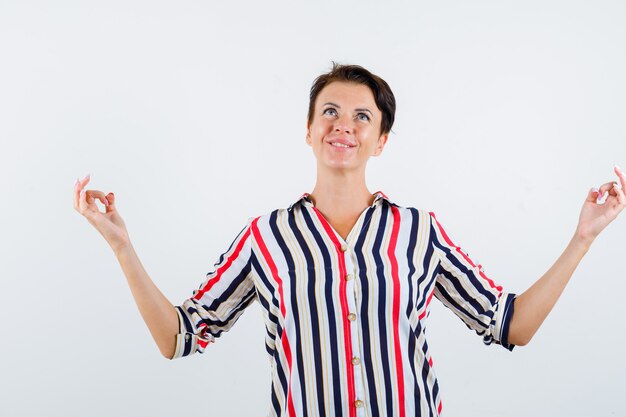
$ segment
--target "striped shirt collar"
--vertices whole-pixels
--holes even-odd
[[[305,192],[293,203],[288,207],[288,210],[292,210],[292,209],[296,204],[301,203],[313,208],[313,203],[310,197],[310,193]],[[393,204],[387,195],[380,191],[378,191],[372,194],[376,196],[371,206],[372,207],[376,205],[379,201],[386,200],[388,203]]]

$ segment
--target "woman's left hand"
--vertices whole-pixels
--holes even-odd
[[[582,207],[576,232],[578,236],[590,242],[594,240],[607,225],[615,219],[618,215],[626,206],[626,196],[624,192],[626,188],[626,175],[615,165],[614,170],[618,177],[619,183],[614,181],[603,184],[598,190],[594,189],[590,190]],[[605,194],[608,190],[608,196],[603,204],[598,204],[597,200]]]

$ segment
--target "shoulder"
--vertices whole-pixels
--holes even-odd
[[[431,218],[435,218],[434,212],[426,208],[417,207],[413,206],[406,206],[398,204],[394,202],[388,201],[389,206],[394,208],[402,214],[415,216],[426,219]]]
[[[277,208],[268,212],[254,216],[248,217],[248,227],[257,227],[262,224],[266,225],[271,222],[276,222],[277,220],[288,216],[291,210],[284,208]]]

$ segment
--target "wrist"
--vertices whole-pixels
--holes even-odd
[[[595,239],[596,238],[584,233],[581,233],[578,229],[572,238],[572,244],[585,250],[586,251],[588,250]]]
[[[117,257],[124,252],[130,250],[132,250],[132,245],[130,241],[131,240],[123,240],[125,241],[114,243],[116,244],[111,244],[110,246],[114,253]]]

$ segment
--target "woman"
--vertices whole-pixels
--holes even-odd
[[[529,342],[561,294],[569,278],[595,238],[624,209],[626,176],[615,166],[621,187],[610,181],[589,192],[581,210],[578,226],[567,248],[548,272],[520,296],[503,290],[451,240],[432,212],[395,205],[383,192],[371,193],[366,186],[365,171],[369,157],[381,155],[394,121],[395,99],[386,82],[360,66],[334,64],[331,71],[318,77],[311,88],[306,140],[317,160],[317,181],[312,193],[306,193],[287,209],[279,209],[249,221],[191,298],[174,307],[152,282],[134,251],[112,193],[84,189],[90,176],[75,184],[74,206],[104,236],[118,258],[140,311],[163,356],[173,359],[202,351],[223,332],[229,330],[252,300],[261,302],[267,331],[266,347],[272,361],[271,415],[385,416],[438,415],[443,407],[424,332],[429,305],[433,295],[448,307],[489,344],[493,342],[509,349]],[[94,202],[98,198],[107,208],[102,214]],[[607,191],[609,195],[603,205],[597,202]]]

